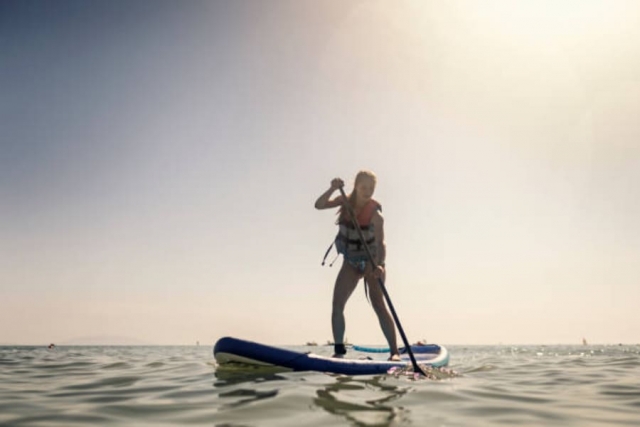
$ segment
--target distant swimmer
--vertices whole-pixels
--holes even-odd
[[[54,343],[50,343],[48,346],[48,349],[53,349],[55,348],[55,344]]]

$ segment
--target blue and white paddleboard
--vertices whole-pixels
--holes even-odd
[[[356,359],[348,358],[336,358],[286,349],[230,337],[225,337],[217,340],[213,351],[215,359],[220,366],[235,365],[241,364],[257,367],[276,367],[286,371],[314,371],[350,375],[367,375],[387,373],[391,368],[404,368],[411,365],[408,355],[403,355],[401,361],[376,360],[369,358]],[[436,367],[446,366],[450,358],[447,350],[444,346],[430,345],[431,352],[414,353],[417,363],[421,365]]]

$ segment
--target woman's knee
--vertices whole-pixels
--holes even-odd
[[[387,313],[387,309],[385,301],[382,292],[378,286],[377,288],[377,284],[371,284],[369,281],[368,288],[369,300],[374,310],[378,315]]]
[[[375,302],[372,299],[371,303],[374,310],[378,317],[388,315],[387,307],[383,301],[379,301]]]
[[[332,304],[332,316],[341,315],[344,313],[345,308],[346,304],[346,300],[337,300],[335,298]]]

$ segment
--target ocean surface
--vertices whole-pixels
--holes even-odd
[[[522,346],[447,346],[452,354],[449,367],[457,372],[436,380],[416,379],[402,375],[351,377],[307,372],[287,373],[232,371],[219,369],[212,357],[212,346],[73,346],[57,348],[8,346],[0,347],[0,426],[270,426],[572,426],[640,426],[640,345]],[[300,350],[330,355],[332,347],[288,346]]]

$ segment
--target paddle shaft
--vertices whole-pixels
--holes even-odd
[[[410,345],[401,324],[382,278],[378,277],[378,282],[381,288],[384,297],[391,313],[410,358],[413,365],[414,371],[419,372],[426,376],[426,375],[418,365]],[[372,267],[372,271],[376,269],[378,266],[365,239],[352,207],[342,187],[338,188],[344,200],[343,204],[346,208],[348,212],[354,227],[357,231],[360,240],[364,248]]]

